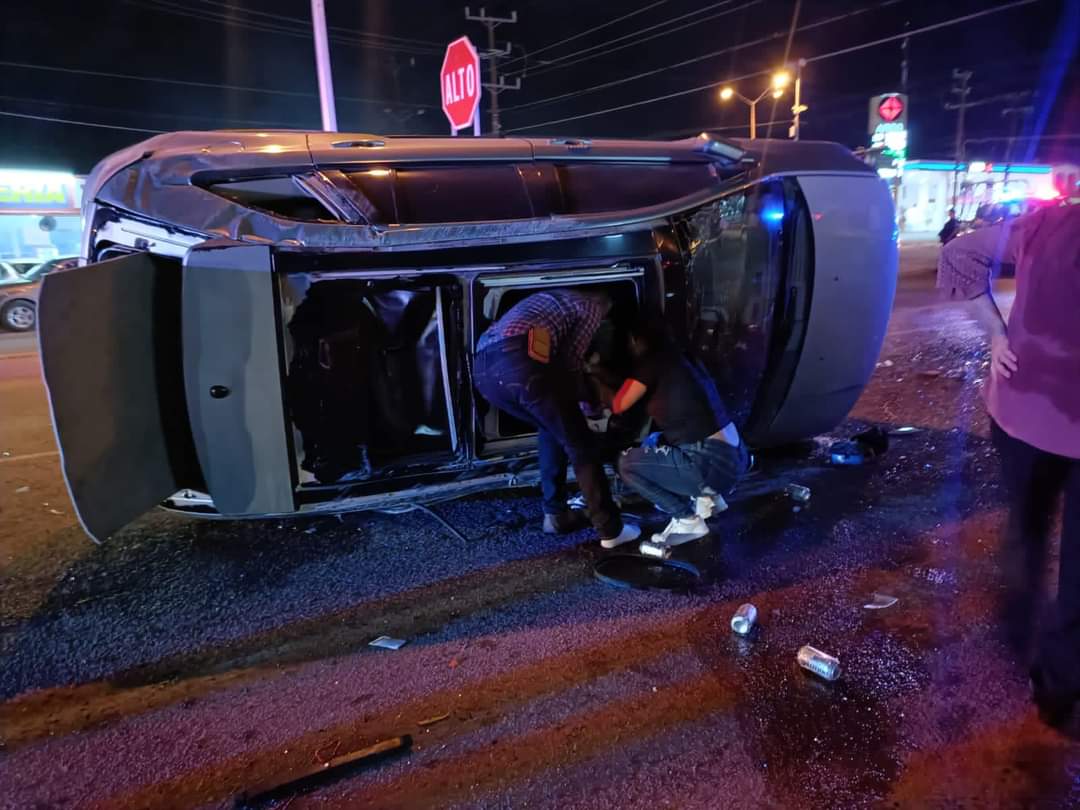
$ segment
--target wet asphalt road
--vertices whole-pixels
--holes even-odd
[[[467,538],[464,544],[424,512],[247,523],[199,522],[159,512],[147,516],[102,548],[90,544],[76,527],[60,478],[35,356],[0,336],[0,702],[0,808],[229,807],[242,792],[386,738],[411,733],[413,750],[292,799],[289,807],[348,807],[1008,808],[1080,806],[1080,746],[1041,725],[1028,703],[1022,667],[1010,660],[997,628],[997,547],[1004,510],[979,392],[986,361],[973,325],[959,308],[938,302],[932,292],[933,245],[904,248],[901,291],[876,376],[838,437],[872,425],[920,427],[920,432],[894,438],[888,455],[863,467],[836,469],[823,465],[825,439],[796,452],[768,457],[729,511],[712,520],[713,535],[679,552],[702,569],[704,584],[690,595],[616,590],[594,581],[591,570],[600,553],[586,535],[553,540],[540,534],[538,499],[529,491],[500,493],[432,507]],[[805,675],[794,663],[795,651],[808,642],[841,658],[842,678],[831,685]],[[748,640],[731,635],[727,620],[743,600],[758,606],[761,626]],[[778,492],[790,480],[810,486],[813,499],[799,512]],[[383,634],[409,639],[398,652],[369,648],[366,642]],[[898,598],[887,610],[864,609],[876,592]]]

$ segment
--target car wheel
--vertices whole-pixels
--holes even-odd
[[[32,330],[36,323],[36,308],[33,302],[24,300],[18,300],[7,303],[0,311],[0,324],[9,331],[24,332]]]

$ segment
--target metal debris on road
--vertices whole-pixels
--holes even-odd
[[[812,673],[828,681],[834,681],[839,677],[840,667],[839,660],[809,645],[805,645],[797,652],[797,660],[800,666]]]
[[[931,379],[939,377],[943,374],[942,370],[938,369],[931,369],[918,372],[919,376],[924,378]]]
[[[657,543],[648,540],[640,542],[639,550],[642,555],[651,558],[664,560],[670,558],[672,554],[672,549],[669,545],[661,543]]]
[[[863,605],[864,609],[873,610],[879,610],[888,608],[894,605],[898,602],[898,598],[875,592],[872,596],[872,601]]]
[[[422,719],[417,722],[417,726],[424,727],[433,725],[449,718],[450,716],[450,711],[442,714]]]
[[[383,635],[369,642],[369,646],[393,650],[398,650],[407,643],[407,640],[395,638]]]
[[[755,606],[749,603],[741,605],[731,619],[731,627],[734,632],[742,636],[749,634],[756,622],[758,612]]]
[[[915,426],[900,426],[889,431],[889,435],[896,436],[908,435],[922,432],[923,429]]]
[[[785,492],[791,499],[800,503],[808,503],[811,497],[811,490],[806,486],[794,483],[789,483],[785,488]]]
[[[30,491],[30,487],[28,486],[22,486],[15,489],[15,493],[19,494],[24,493]]]
[[[47,511],[51,514],[58,515],[62,515],[63,513],[55,508],[51,508]]]
[[[281,801],[307,793],[340,779],[353,776],[365,767],[372,765],[390,756],[406,752],[412,747],[412,739],[409,734],[381,741],[370,746],[321,762],[283,780],[269,782],[244,792],[236,799],[236,807],[243,808],[270,807]]]

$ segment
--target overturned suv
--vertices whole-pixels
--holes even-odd
[[[841,146],[826,143],[723,140],[707,135],[675,142],[566,139],[396,138],[328,132],[177,132],[153,138],[102,160],[85,184],[83,266],[46,276],[39,304],[41,355],[67,482],[82,524],[93,538],[104,539],[157,503],[198,514],[251,517],[389,507],[535,481],[535,437],[530,427],[489,407],[470,383],[470,355],[484,329],[523,296],[546,288],[606,288],[623,318],[662,315],[683,345],[711,372],[749,443],[760,446],[804,438],[836,426],[854,403],[874,367],[894,295],[897,261],[892,200],[882,180]]]

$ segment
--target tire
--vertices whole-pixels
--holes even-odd
[[[0,324],[5,329],[16,332],[27,332],[33,330],[36,324],[36,307],[33,301],[21,299],[7,302],[0,311]]]

